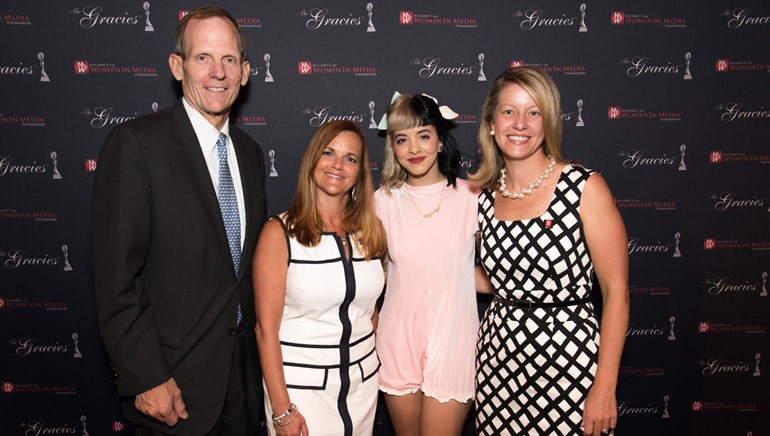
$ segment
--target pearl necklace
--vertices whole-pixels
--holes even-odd
[[[529,184],[527,188],[522,189],[521,191],[512,193],[507,189],[506,178],[506,169],[504,165],[500,171],[500,176],[498,180],[499,186],[499,190],[505,198],[517,199],[521,199],[532,193],[532,191],[540,187],[543,181],[548,178],[553,171],[556,163],[555,159],[551,159],[544,173],[538,177],[536,181]]]
[[[417,205],[417,204],[411,195],[408,187],[404,186],[404,191],[406,191],[407,195],[421,216],[426,219],[431,218],[435,214],[439,213],[443,198],[444,193],[446,186],[444,183],[441,194],[440,200],[437,206],[433,209],[427,213],[423,213]]]

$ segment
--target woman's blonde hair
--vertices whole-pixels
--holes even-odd
[[[494,120],[495,112],[499,104],[500,95],[504,88],[513,84],[521,86],[533,99],[539,108],[543,124],[544,136],[542,147],[546,155],[558,161],[562,160],[561,148],[562,138],[562,127],[559,91],[553,81],[545,72],[538,68],[525,66],[510,68],[495,79],[482,107],[481,120],[477,136],[481,156],[479,168],[476,172],[468,176],[469,180],[477,186],[483,188],[496,189],[500,171],[504,164],[502,154],[491,133],[490,125]]]
[[[342,132],[352,132],[360,139],[362,147],[361,156],[359,161],[360,169],[358,180],[348,194],[348,199],[341,225],[351,236],[360,233],[360,238],[353,238],[367,260],[383,257],[387,251],[387,242],[384,229],[374,210],[373,185],[369,167],[369,160],[365,136],[356,123],[345,120],[330,121],[320,127],[312,138],[303,157],[300,168],[297,189],[292,203],[286,214],[286,223],[289,234],[302,244],[308,246],[314,246],[319,243],[324,227],[317,205],[317,185],[314,175],[315,169],[327,145]]]

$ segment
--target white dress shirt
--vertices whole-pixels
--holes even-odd
[[[183,104],[194,129],[207,165],[209,172],[217,196],[219,192],[219,162],[217,150],[217,143],[220,132],[194,108],[183,98]],[[235,189],[238,207],[240,222],[240,243],[242,248],[245,235],[245,213],[243,189],[240,176],[239,167],[232,140],[229,134],[229,120],[227,120],[222,128],[221,132],[227,136],[227,147],[228,163]]]

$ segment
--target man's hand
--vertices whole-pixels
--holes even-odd
[[[135,407],[141,412],[170,427],[175,426],[179,419],[188,419],[188,414],[180,391],[173,377],[164,383],[140,394],[136,395],[135,400]]]

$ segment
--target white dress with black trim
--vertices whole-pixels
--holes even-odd
[[[345,236],[347,244],[352,250],[350,259],[346,259],[342,238],[334,233],[324,233],[316,247],[308,247],[287,236],[289,259],[284,310],[279,335],[281,345],[285,378],[291,401],[296,404],[306,420],[311,435],[372,435],[378,394],[378,371],[380,364],[376,351],[372,320],[376,302],[383,289],[385,279],[380,259],[366,261],[349,234]],[[267,416],[273,415],[270,402],[265,400]],[[275,429],[268,425],[270,433],[275,435]]]

